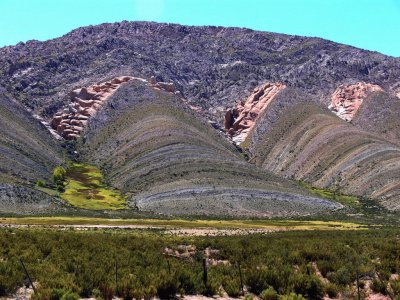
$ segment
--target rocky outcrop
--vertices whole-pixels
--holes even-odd
[[[119,76],[109,81],[73,90],[70,94],[71,102],[68,107],[57,113],[52,120],[50,124],[52,129],[62,137],[68,140],[73,140],[77,138],[84,129],[90,117],[92,117],[104,104],[113,93],[123,84],[132,80],[136,80],[147,83],[155,89],[173,93],[177,95],[182,96],[181,92],[176,90],[174,83],[157,82],[153,75],[148,81],[141,78],[129,76]]]
[[[71,103],[62,111],[57,113],[51,122],[51,126],[59,135],[68,140],[76,139],[83,130],[87,123],[89,118],[95,114],[98,109],[102,107],[107,100],[109,96],[113,94],[118,87],[122,84],[133,79],[137,79],[137,78],[126,76],[115,78],[109,81],[87,87],[85,87],[74,90],[70,93]]]
[[[337,88],[333,94],[331,98],[331,103],[328,108],[338,116],[344,120],[350,122],[354,117],[364,100],[370,93],[375,92],[384,91],[380,86],[363,82],[357,82],[359,83],[348,85],[342,85]]]
[[[266,108],[278,93],[286,87],[283,83],[271,83],[269,82],[254,89],[253,93],[249,96],[245,102],[241,101],[236,107],[227,111],[224,120],[224,126],[228,133],[236,144],[242,143],[246,138],[253,128],[258,117]]]

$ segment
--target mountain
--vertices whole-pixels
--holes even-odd
[[[34,188],[37,181],[42,181],[44,182],[49,180],[53,169],[64,161],[64,150],[51,135],[45,127],[26,110],[23,106],[10,96],[4,90],[0,90],[0,211],[10,213],[39,213],[45,211],[53,211],[59,208],[59,202],[48,195]]]
[[[292,180],[302,180],[314,186],[374,199],[390,210],[400,210],[399,127],[400,59],[320,39],[261,32],[240,28],[198,27],[142,22],[122,22],[79,28],[62,37],[45,42],[31,41],[0,49],[0,85],[6,109],[30,115],[17,121],[20,126],[35,126],[28,130],[34,135],[44,135],[39,140],[49,146],[41,155],[51,150],[46,168],[41,165],[24,166],[22,174],[0,175],[2,181],[25,187],[42,178],[49,178],[50,168],[76,158],[101,168],[108,183],[126,194],[130,208],[163,213],[194,214],[224,214],[265,216],[307,214],[341,208],[339,204],[316,198]],[[23,153],[14,140],[11,145],[16,153]],[[37,173],[30,177],[23,175],[32,169]]]

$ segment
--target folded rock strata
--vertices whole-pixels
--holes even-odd
[[[132,80],[136,80],[147,83],[155,89],[173,93],[181,97],[182,97],[181,91],[177,91],[173,83],[157,82],[154,76],[151,77],[149,81],[141,78],[129,76],[120,76],[108,81],[87,87],[84,87],[74,90],[70,93],[71,101],[68,107],[57,113],[52,120],[50,124],[52,129],[56,131],[59,135],[67,140],[75,140],[85,128],[90,117],[92,117],[104,104],[113,93],[123,84]],[[198,107],[193,107],[192,110],[198,110]]]
[[[228,133],[236,144],[242,143],[248,136],[254,126],[259,115],[263,112],[278,93],[286,87],[283,83],[272,83],[268,82],[254,89],[253,93],[249,96],[245,102],[241,101],[236,107],[227,111],[224,120],[224,126]]]
[[[380,86],[363,82],[357,82],[359,83],[348,85],[342,85],[337,88],[333,94],[331,98],[331,103],[328,108],[338,116],[344,120],[350,122],[354,117],[364,100],[370,93],[375,92],[383,92],[383,90]]]

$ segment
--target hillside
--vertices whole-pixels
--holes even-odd
[[[17,183],[24,188],[32,188],[37,180],[49,180],[51,170],[57,165],[76,160],[99,167],[107,183],[125,195],[130,208],[166,214],[198,214],[264,216],[300,215],[330,211],[342,206],[313,196],[291,179],[304,181],[317,187],[376,200],[390,210],[400,210],[400,147],[399,123],[400,105],[400,59],[320,39],[261,32],[241,28],[197,27],[145,22],[122,22],[79,28],[59,38],[43,42],[31,41],[0,49],[0,95],[5,117],[1,130],[14,137],[0,139],[0,146],[12,149],[4,157],[0,179],[4,183]],[[38,115],[50,124],[52,136],[33,115]],[[68,147],[69,154],[63,158],[62,147]],[[15,172],[10,169],[14,164],[23,164]],[[19,201],[24,201],[22,196],[12,196]]]
[[[128,195],[129,207],[169,214],[184,214],[268,216],[294,215],[328,211],[341,206],[312,196],[306,191],[294,184],[248,164],[243,158],[242,154],[211,126],[202,120],[198,114],[187,107],[181,98],[170,93],[156,90],[139,81],[132,81],[122,87],[111,96],[104,108],[90,120],[81,145],[77,148],[83,160],[98,165],[104,172],[111,185]]]
[[[326,108],[310,100],[304,95],[295,90],[286,90],[276,97],[264,115],[260,120],[252,136],[251,151],[254,156],[254,162],[263,168],[284,177],[307,181],[315,186],[339,191],[343,193],[375,198],[387,207],[396,210],[400,209],[398,198],[400,193],[400,145],[389,141],[382,136],[362,130],[342,120],[334,115]]]
[[[40,181],[46,182],[50,180],[52,171],[54,167],[63,163],[64,159],[63,149],[51,135],[44,126],[27,111],[22,106],[3,91],[0,91],[0,211],[14,213],[27,213],[49,211],[59,207],[59,201],[48,195],[35,189],[35,182]]]
[[[66,96],[73,89],[112,77],[124,75],[148,78],[154,75],[158,81],[174,82],[187,98],[191,99],[207,111],[219,119],[218,112],[233,104],[265,81],[282,82],[289,86],[300,88],[319,95],[323,98],[332,93],[341,84],[350,82],[367,81],[381,86],[390,93],[399,92],[400,59],[394,58],[317,38],[309,38],[256,31],[240,28],[208,27],[195,27],[144,22],[122,22],[80,28],[60,38],[44,42],[32,41],[0,49],[0,83],[21,102],[45,115],[51,116],[62,103],[66,103]],[[325,99],[325,104],[329,105],[329,100]]]

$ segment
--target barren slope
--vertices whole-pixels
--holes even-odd
[[[58,206],[58,202],[48,195],[34,189],[35,184],[38,180],[47,181],[51,178],[51,173],[54,167],[63,163],[63,152],[60,146],[43,125],[28,112],[17,102],[1,90],[0,95],[0,212],[19,213],[40,212],[52,210]]]
[[[324,107],[314,101],[307,100],[306,96],[294,90],[285,90],[278,95],[263,116],[255,130],[252,141],[251,150],[255,163],[265,169],[288,178],[301,179],[320,187],[328,188],[350,194],[370,197],[380,200],[387,208],[400,210],[400,203],[398,199],[400,195],[400,149],[399,145],[375,134],[363,131],[355,126],[344,121],[332,114]]]
[[[270,216],[306,214],[332,210],[340,206],[331,202],[310,197],[308,193],[291,183],[259,169],[247,163],[233,145],[231,145],[208,124],[200,119],[195,113],[186,107],[181,98],[165,92],[155,90],[140,82],[132,81],[123,86],[108,100],[107,104],[90,120],[82,143],[78,148],[83,159],[100,166],[111,185],[130,195],[129,200],[130,206],[161,213]]]

